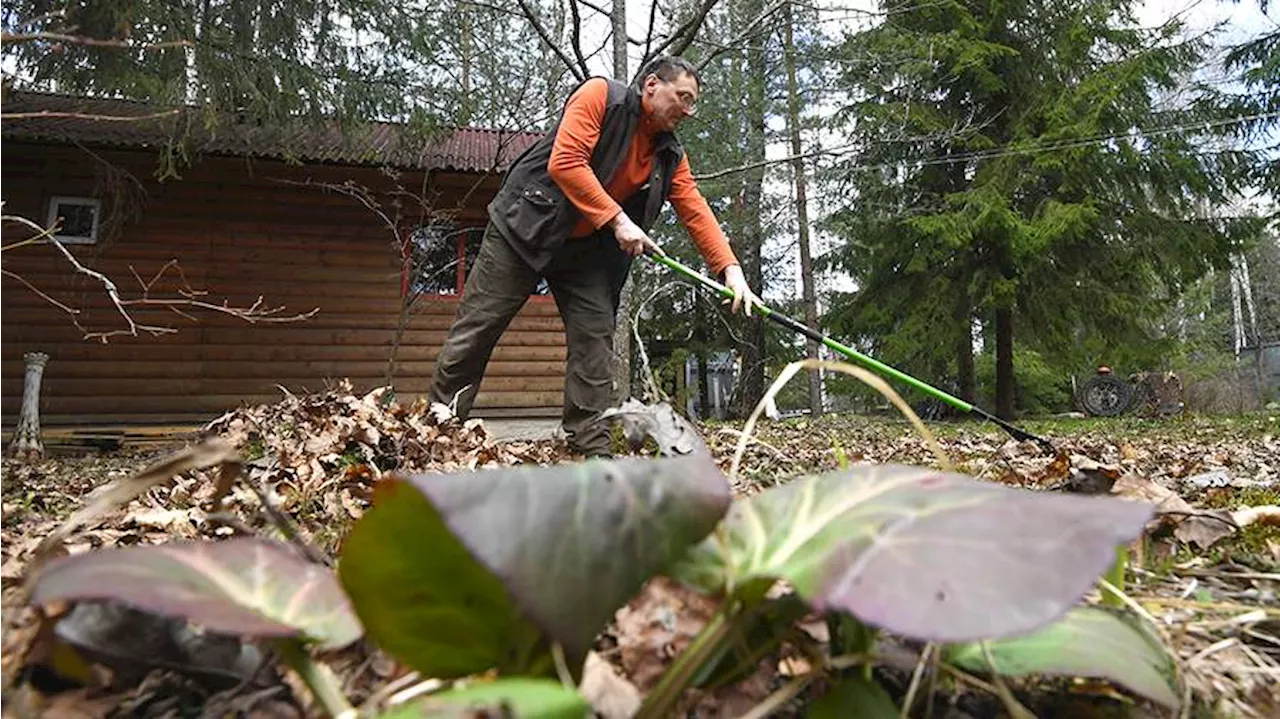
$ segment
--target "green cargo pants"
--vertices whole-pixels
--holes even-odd
[[[562,422],[572,450],[591,456],[608,454],[609,444],[607,429],[602,423],[587,424],[613,403],[613,342],[618,296],[631,259],[621,252],[608,232],[585,238],[568,240],[541,275],[546,279],[564,322],[568,347]],[[484,233],[478,256],[468,274],[461,302],[447,340],[437,360],[428,400],[452,406],[456,402],[456,415],[465,420],[470,414],[485,368],[502,333],[536,288],[540,277],[508,244],[491,222]]]

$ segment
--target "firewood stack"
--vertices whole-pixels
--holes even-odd
[[[18,424],[7,452],[11,458],[26,462],[37,461],[44,458],[44,449],[42,444],[39,411],[40,388],[44,369],[49,358],[48,354],[40,352],[29,352],[24,354],[25,372],[23,400]]]

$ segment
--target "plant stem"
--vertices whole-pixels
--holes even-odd
[[[802,691],[815,677],[812,672],[795,678],[772,694],[745,714],[741,715],[738,719],[765,719],[771,716]]]
[[[284,638],[274,641],[273,646],[287,664],[295,670],[310,690],[314,698],[323,708],[328,715],[337,719],[356,719],[357,711],[348,701],[342,691],[339,679],[325,663],[314,661],[297,638]]]
[[[1125,579],[1128,555],[1128,548],[1123,544],[1117,546],[1115,562],[1105,575],[1106,580],[1113,586],[1123,591],[1125,587]],[[1122,607],[1124,602],[1122,597],[1103,586],[1101,600],[1104,605],[1115,607]]]
[[[660,681],[645,698],[633,719],[664,719],[669,716],[672,707],[700,669],[703,663],[721,649],[721,645],[730,634],[733,623],[723,608],[708,623],[663,675]]]

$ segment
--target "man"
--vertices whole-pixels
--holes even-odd
[[[744,279],[743,271],[694,179],[675,129],[694,112],[701,87],[697,69],[679,57],[660,57],[649,64],[633,87],[601,76],[586,80],[570,95],[556,127],[516,159],[488,210],[489,221],[450,333],[438,359],[428,399],[454,407],[456,416],[467,418],[495,343],[542,279],[546,279],[565,324],[568,349],[562,422],[572,449],[589,457],[610,456],[607,428],[592,420],[612,404],[613,337],[620,295],[634,257],[647,250],[662,252],[646,234],[668,199],[712,272],[734,293],[732,312],[759,302]]]

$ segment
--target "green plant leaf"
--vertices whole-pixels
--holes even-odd
[[[647,580],[711,531],[730,505],[730,492],[724,476],[706,454],[655,460],[596,461],[557,467],[506,468],[385,480],[387,491],[353,528],[345,543],[338,573],[371,637],[392,654],[430,676],[461,676],[497,666],[523,667],[539,636],[559,642],[572,662],[581,662],[597,632]]]
[[[899,711],[892,699],[879,683],[859,675],[850,675],[840,679],[833,687],[815,701],[810,707],[806,715],[810,719],[845,719],[849,717],[857,717],[861,719],[898,719]]]
[[[1166,706],[1176,708],[1179,704],[1176,687],[1172,682],[1174,671],[1173,659],[1154,638],[1114,614],[1098,608],[1076,607],[1060,620],[1027,635],[986,642],[995,670],[1004,675],[1046,674],[1104,678]],[[953,664],[972,671],[987,672],[990,668],[978,642],[945,647],[944,658]]]
[[[871,625],[915,639],[954,642],[996,638],[1028,632],[1064,615],[1113,561],[1115,546],[1139,535],[1153,508],[1130,500],[1020,490],[920,467],[882,465],[861,467],[802,479],[736,502],[717,533],[703,542],[669,572],[676,578],[711,592],[730,591],[747,598],[759,596],[775,579],[787,579],[818,611],[844,610]]]
[[[158,614],[180,616],[209,629],[230,634],[262,636],[299,636],[315,641],[325,650],[343,647],[358,639],[364,631],[334,575],[326,567],[306,561],[285,544],[272,540],[244,537],[215,542],[178,541],[165,544],[103,549],[54,560],[45,566],[35,580],[31,601],[42,603],[54,601],[113,600]]]
[[[381,715],[385,719],[471,719],[478,716],[508,716],[520,719],[582,719],[590,715],[590,705],[580,693],[553,680],[511,677],[436,694]]]

